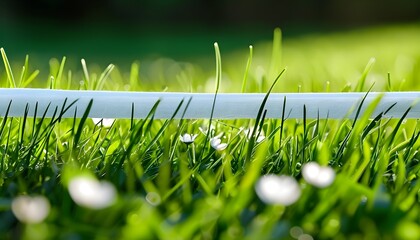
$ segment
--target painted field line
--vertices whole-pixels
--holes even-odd
[[[82,116],[90,100],[93,99],[93,104],[89,116],[93,118],[131,118],[134,109],[134,118],[145,118],[155,103],[160,99],[161,101],[155,113],[155,119],[162,119],[170,118],[181,101],[186,100],[175,118],[180,118],[185,109],[186,104],[191,97],[191,101],[185,113],[184,118],[193,119],[209,118],[215,93],[133,92],[101,91],[51,90],[47,89],[0,89],[0,117],[4,117],[10,102],[9,117],[22,117],[25,113],[25,108],[28,107],[28,116],[33,117],[37,105],[37,117],[41,116],[49,106],[45,117],[52,117],[55,109],[61,110],[65,101],[67,107],[70,103],[75,102],[65,113],[62,117],[73,118],[76,110],[76,117]],[[356,109],[366,93],[272,93],[269,97],[265,107],[267,111],[266,118],[281,118],[284,100],[286,96],[286,118],[302,118],[304,104],[306,107],[306,114],[307,118],[324,118],[340,119],[345,117],[350,118],[354,117]],[[265,94],[219,93],[217,97],[214,114],[214,119],[251,119],[256,117]],[[412,107],[407,118],[420,118],[420,105],[416,103],[420,98],[420,92],[391,92],[381,93],[373,92],[368,94],[363,105],[362,112],[376,97],[383,96],[375,111],[374,116],[394,105],[384,117],[389,118],[400,118],[408,108]]]

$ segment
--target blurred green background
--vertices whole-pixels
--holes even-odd
[[[419,22],[420,18],[420,1],[408,0],[395,1],[389,0],[354,1],[334,0],[325,0],[313,1],[307,0],[287,1],[265,0],[254,1],[250,0],[112,0],[1,0],[0,5],[0,47],[4,47],[12,63],[19,62],[19,67],[28,53],[36,68],[47,69],[49,59],[67,56],[69,66],[79,66],[79,60],[84,57],[88,63],[96,63],[103,68],[110,63],[129,68],[129,64],[136,60],[154,60],[163,57],[196,63],[204,68],[214,69],[214,55],[213,42],[218,41],[224,56],[239,50],[246,53],[249,44],[266,43],[272,41],[272,32],[275,27],[281,27],[284,41],[297,39],[313,34],[339,32],[374,26]],[[246,55],[241,55],[238,64],[242,67],[246,60]],[[369,59],[364,59],[362,65],[366,64]]]

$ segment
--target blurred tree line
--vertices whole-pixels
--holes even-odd
[[[354,0],[350,1],[342,0],[299,0],[293,1],[271,0],[0,0],[0,19],[13,21],[24,20],[83,22],[87,21],[102,22],[114,22],[120,24],[164,24],[168,23],[191,24],[197,24],[211,26],[219,26],[228,23],[234,25],[238,24],[242,25],[251,23],[275,25],[282,24],[303,24],[307,23],[355,26],[382,23],[420,20],[420,1],[412,0]]]

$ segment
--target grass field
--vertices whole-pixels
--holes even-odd
[[[380,116],[369,120],[369,113],[376,105],[372,105],[356,119],[264,119],[263,108],[256,119],[221,120],[215,119],[154,120],[152,110],[148,119],[65,119],[60,117],[65,108],[58,110],[55,118],[44,118],[40,112],[36,118],[12,118],[1,112],[0,132],[0,238],[53,239],[331,239],[420,239],[420,185],[419,142],[420,128],[416,119],[385,119]],[[420,33],[418,24],[413,24],[298,37],[281,42],[280,30],[275,30],[273,42],[257,44],[238,52],[223,53],[223,42],[219,42],[222,58],[216,47],[216,61],[211,66],[162,58],[153,61],[135,62],[130,66],[100,66],[84,61],[79,66],[71,68],[66,65],[67,59],[51,59],[49,72],[37,71],[36,62],[9,59],[2,53],[5,68],[0,68],[0,87],[35,87],[65,89],[96,89],[140,91],[239,92],[294,92],[412,91],[420,91]],[[287,69],[273,86],[274,81],[283,68]]]

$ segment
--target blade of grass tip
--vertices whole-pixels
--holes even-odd
[[[139,87],[139,70],[140,68],[139,63],[135,62],[133,62],[131,66],[130,73],[130,86],[131,90],[137,90]]]
[[[181,120],[183,120],[185,116],[187,110],[192,100],[192,98],[191,96],[188,100],[188,101],[185,107],[181,116]]]
[[[263,128],[264,122],[265,118],[266,120],[267,109],[265,109],[262,116],[260,123],[258,127],[258,133],[256,137],[254,138],[258,139],[259,135],[260,135]]]
[[[335,156],[335,161],[341,159],[344,154],[345,147],[346,147],[348,142],[349,142],[351,135],[355,129],[356,123],[361,113],[362,107],[369,93],[373,86],[373,84],[363,97],[357,108],[355,116],[350,130],[346,135],[343,140],[339,145],[339,148]],[[374,108],[379,102],[383,95],[381,95],[372,103],[371,107]],[[365,115],[363,120],[362,121],[362,122],[366,122],[370,116]]]
[[[366,93],[361,100],[359,105],[358,106],[355,117],[354,118],[352,125],[352,128],[354,128],[354,126],[355,126],[361,112],[362,108],[363,105],[368,95],[373,87],[373,84]]]
[[[253,47],[251,44],[249,47],[249,54],[245,70],[244,77],[243,79],[241,92],[244,93],[246,92],[246,88],[248,75],[251,63],[252,63],[253,53]]]
[[[210,132],[211,127],[216,103],[217,95],[219,90],[222,74],[221,56],[219,47],[217,42],[214,43],[214,44],[216,63],[216,69],[215,88],[215,92],[213,100],[211,112],[209,120],[208,131],[206,135],[205,142],[206,143],[202,149],[200,153],[200,155],[199,159],[202,159],[203,153],[207,150],[209,138],[211,133]]]
[[[361,141],[365,138],[370,131],[371,130],[372,130],[379,121],[380,120],[381,120],[383,116],[393,108],[397,103],[394,103],[388,108],[384,111],[380,113],[366,126],[362,132],[361,139]]]
[[[275,28],[273,34],[273,38],[272,53],[270,66],[269,71],[268,78],[271,79],[275,78],[276,74],[280,71],[282,54],[281,43],[282,45],[282,33],[280,28]]]
[[[20,158],[19,154],[21,154],[21,150],[25,139],[24,140],[24,136],[26,125],[29,109],[29,103],[26,103],[24,112],[23,119],[21,119],[21,122],[19,130],[19,140],[17,145],[15,149],[14,156],[17,160],[18,159]],[[28,158],[25,162],[24,168],[27,168],[29,165],[29,160]]]
[[[29,68],[29,57],[28,53],[25,57],[25,59],[24,66],[26,71],[25,72],[25,76],[24,74],[23,79],[26,79],[27,77],[28,72]]]
[[[8,132],[6,142],[5,149],[4,147],[4,152],[7,153],[9,149],[10,138],[12,129],[12,126],[11,126],[13,118],[12,117],[10,122],[9,120]],[[2,161],[1,159],[2,167],[2,171],[5,167],[4,165],[5,163],[5,157],[8,155],[6,154],[2,154]]]
[[[76,126],[77,114],[78,109],[76,105],[73,115],[73,116],[72,120],[73,118],[71,130],[71,134],[74,135],[75,133]]]
[[[41,129],[42,124],[44,121],[46,117],[46,115],[48,111],[50,106],[51,106],[51,102],[49,102],[40,120],[36,126],[36,132],[34,133],[32,138],[36,139],[37,137],[40,133],[42,128]],[[41,134],[47,132],[48,128],[49,127],[46,127]],[[52,117],[53,120],[55,116],[55,113]],[[51,127],[52,127],[52,125],[48,126]],[[35,122],[34,120],[34,124],[35,126]]]
[[[181,134],[184,130],[184,117],[189,106],[192,100],[192,97],[190,97],[187,102],[180,119],[178,125],[177,132],[176,130],[175,136],[180,136]],[[175,138],[175,142],[173,146],[172,152],[170,154],[170,158],[168,159],[173,159],[173,157],[175,153],[176,148],[175,147],[179,140],[179,138]]]
[[[57,87],[57,82],[61,82],[62,76],[64,69],[64,67],[66,62],[66,58],[64,55],[60,64],[59,71],[58,70],[56,77],[55,75],[54,89],[58,88]]]
[[[279,144],[279,148],[278,152],[279,154],[282,145],[282,141],[283,133],[285,118],[286,101],[286,96],[284,96],[284,99],[282,109],[282,115],[280,129]]]
[[[134,125],[134,118],[135,110],[135,106],[134,102],[132,102],[131,109],[130,124],[130,130],[132,130]]]
[[[412,151],[414,151],[414,145],[417,141],[420,136],[420,131],[416,133],[416,131],[413,131],[413,133],[408,144],[407,145],[407,149],[410,149],[404,153],[404,159],[408,164],[409,158],[410,160],[409,156]]]
[[[119,159],[114,161],[117,162],[117,169],[121,168],[123,164],[125,159],[130,155],[132,150],[136,143],[138,143],[138,139],[140,139],[144,131],[143,130],[147,120],[152,119],[155,113],[157,108],[159,105],[161,101],[161,99],[159,99],[152,107],[148,114],[138,127],[139,128],[135,129],[133,128],[137,126],[132,125],[134,126],[131,130],[129,138],[129,143],[124,152]]]
[[[19,85],[17,86],[21,87],[23,82],[24,82],[24,76],[26,75],[26,71],[27,71],[25,66],[22,66],[22,69],[19,81]]]
[[[78,126],[76,134],[74,135],[73,148],[74,149],[76,148],[81,136],[83,129],[85,123],[87,119],[90,112],[91,108],[93,104],[93,99],[91,99],[88,104],[86,108]]]
[[[391,76],[391,75],[388,71],[387,76],[387,91],[392,91]]]
[[[412,106],[410,106],[404,113],[399,120],[396,126],[394,127],[389,139],[388,144],[388,146],[391,146],[394,142],[395,137],[401,125],[404,121],[409,112],[412,108]]]
[[[26,103],[22,123],[20,130],[21,132],[20,136],[20,140],[19,140],[21,144],[23,143],[24,139],[24,135],[26,124],[28,118],[29,108],[29,103]]]
[[[36,119],[38,108],[38,101],[36,101],[35,106],[33,121],[32,132],[32,139],[34,136],[36,123]]]
[[[60,112],[59,117],[57,119],[60,123],[61,119],[61,118],[65,111],[67,111],[67,110],[71,105],[66,108],[66,105],[68,98],[66,97],[63,102]],[[76,100],[72,103],[74,103],[78,100]]]
[[[278,75],[275,79],[273,83],[270,87],[265,96],[260,106],[251,136],[249,141],[246,158],[245,159],[244,164],[249,161],[252,155],[253,148],[255,144],[256,138],[255,134],[257,130],[257,128],[260,123],[261,117],[264,111],[265,105],[271,92],[278,81],[283,74],[286,70],[287,69],[283,69]]]
[[[35,131],[37,117],[38,107],[38,102],[36,102],[35,107],[33,119],[33,124],[32,128],[30,142],[28,147],[27,145],[26,163],[29,165],[33,151],[37,143],[37,137]]]
[[[347,173],[353,174],[356,166],[362,166],[361,164],[365,159],[360,157],[361,150],[364,146],[364,142],[362,138],[363,132],[368,124],[372,115],[384,95],[380,94],[368,105],[365,111],[354,128],[351,129],[352,135],[346,140],[347,142],[348,150],[344,150],[344,152],[341,157],[342,163],[345,163],[344,169],[347,169]],[[358,145],[359,151],[354,152],[353,149],[355,149]],[[381,161],[383,160],[378,160]]]
[[[67,76],[67,84],[66,88],[67,90],[71,89],[72,76],[72,72],[73,71],[69,70]]]
[[[56,85],[55,80],[54,76],[50,76],[49,81],[49,89],[55,89],[55,83]]]
[[[151,148],[158,140],[163,134],[164,132],[175,117],[178,112],[181,108],[184,102],[184,99],[182,99],[170,119],[166,120],[162,127],[160,128],[153,139],[152,139],[138,159],[141,160],[142,160],[147,153],[148,153]],[[138,177],[140,177],[139,175]]]
[[[40,72],[39,70],[35,70],[23,83],[21,87],[23,87],[23,88],[28,86],[39,74]]]
[[[59,122],[61,122],[61,120],[64,114],[80,99],[77,99],[70,103],[67,107],[65,106],[67,102],[67,98],[68,100],[67,96],[63,102],[60,112],[57,119],[56,119],[54,123],[58,121]]]
[[[373,65],[376,61],[376,59],[375,58],[371,58],[367,64],[360,78],[356,87],[356,91],[358,92],[362,92],[367,76],[369,73]]]
[[[0,139],[2,139],[3,132],[8,118],[8,116],[12,102],[12,100],[10,100],[4,116],[3,119],[3,120],[0,126]]]
[[[114,68],[115,66],[112,64],[110,64],[101,74],[99,79],[94,84],[93,90],[98,90],[103,89],[103,87],[105,83],[106,80]]]
[[[87,65],[85,59],[81,59],[81,63],[83,71],[83,74],[85,81],[84,85],[87,90],[90,83],[90,79],[89,74],[87,67]]]
[[[4,48],[0,48],[0,50],[2,57],[5,68],[8,81],[10,87],[16,88],[16,84],[14,79],[11,67],[8,59],[6,54],[4,50]]]
[[[314,128],[312,137],[317,137],[319,140],[320,134],[319,136],[320,120],[319,110],[318,108],[316,121],[315,126],[315,128]]]

